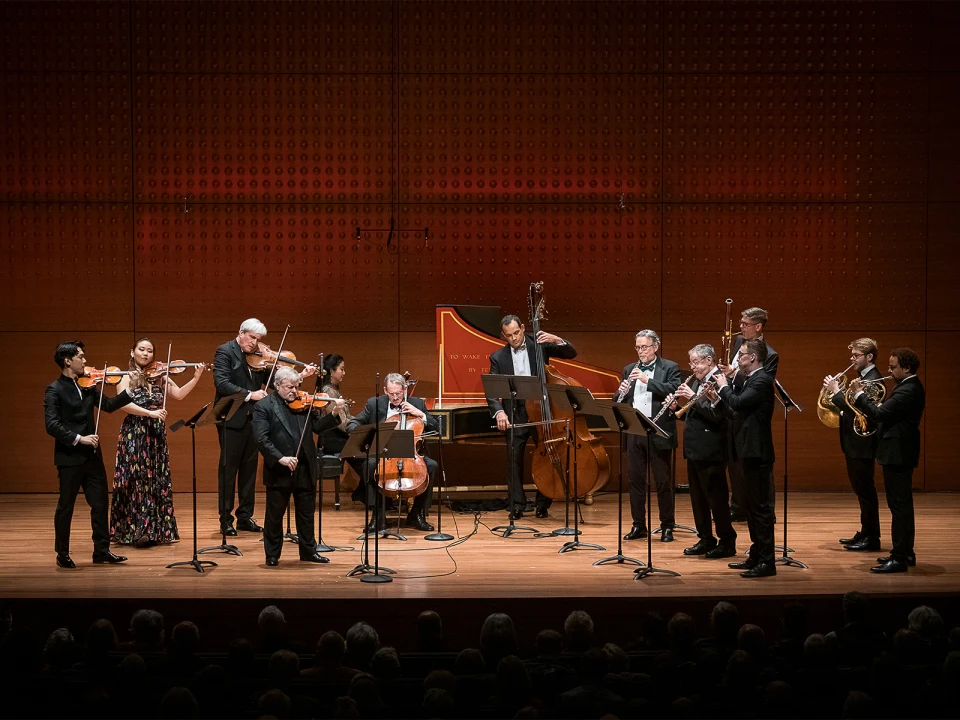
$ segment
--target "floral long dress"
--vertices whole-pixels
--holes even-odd
[[[111,539],[113,543],[142,545],[170,543],[180,539],[174,514],[170,468],[165,424],[162,420],[130,414],[126,417],[121,426],[118,443],[111,515]],[[134,403],[143,408],[154,410],[163,406],[163,389],[157,385],[148,384],[130,391]]]

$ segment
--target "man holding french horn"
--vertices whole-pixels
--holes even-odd
[[[821,399],[818,403],[818,413],[825,424],[839,428],[840,445],[845,458],[849,482],[858,500],[860,509],[860,529],[850,537],[839,539],[845,550],[879,552],[881,531],[880,527],[878,498],[874,477],[874,470],[878,436],[875,428],[848,400],[845,385],[845,374],[855,368],[858,379],[877,386],[876,393],[882,397],[883,391],[882,377],[875,365],[878,350],[876,342],[870,338],[860,338],[849,344],[851,365],[839,375],[826,377]]]

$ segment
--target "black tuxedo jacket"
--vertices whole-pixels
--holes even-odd
[[[258,449],[264,458],[263,479],[264,485],[269,488],[293,487],[295,475],[278,461],[283,457],[298,457],[299,464],[307,463],[310,481],[315,480],[319,474],[316,446],[313,435],[338,424],[340,420],[334,415],[324,415],[310,411],[311,430],[303,434],[303,442],[297,456],[297,447],[307,420],[307,412],[291,412],[285,401],[274,392],[253,405],[253,433]]]
[[[385,395],[380,395],[378,404],[377,397],[370,397],[361,412],[349,421],[347,428],[348,433],[360,425],[378,424],[386,421],[389,398]],[[427,416],[424,425],[424,430],[434,432],[439,430],[439,420],[428,412],[422,399],[414,396],[409,396],[408,402]]]
[[[767,358],[764,362],[763,369],[775,380],[779,362],[779,357],[776,351],[764,339],[768,352]],[[734,367],[736,367],[736,357],[743,342],[742,336],[737,335],[733,340],[731,347],[731,356]],[[741,386],[743,382],[742,374],[738,371],[731,382],[732,385]]]
[[[914,376],[899,383],[879,406],[872,404],[865,395],[860,395],[855,402],[856,406],[871,419],[879,424],[878,434],[877,461],[882,465],[903,465],[916,468],[920,454],[920,422],[925,406],[925,391],[918,377]]]
[[[652,396],[652,411],[651,419],[658,414],[662,406],[662,401],[671,393],[677,389],[683,380],[678,365],[674,362],[657,356],[654,369],[653,377],[648,380],[647,387]],[[666,438],[655,436],[652,442],[654,448],[662,450],[678,447],[676,419],[671,412],[666,412],[657,422],[658,426],[670,435]],[[625,403],[632,405],[637,381],[633,380],[624,398]],[[637,365],[636,361],[624,366],[622,373],[622,379],[626,379]]]
[[[515,375],[511,346],[508,344],[490,355],[490,374]],[[565,359],[574,359],[577,355],[577,351],[571,343],[567,342],[563,345],[552,343],[542,343],[540,346],[545,363],[554,357]],[[525,337],[527,352],[532,376],[537,377],[541,368],[537,365],[536,348],[536,343],[532,334],[528,333]],[[495,417],[498,412],[504,411],[510,420],[512,401],[508,399],[497,399],[488,401],[491,416]],[[528,421],[525,402],[521,401],[517,405],[514,422],[518,424]]]
[[[867,437],[858,436],[854,430],[854,420],[855,416],[845,399],[843,392],[834,394],[832,401],[842,412],[840,420],[839,433],[841,449],[847,457],[862,459],[874,459],[876,455],[879,432]],[[866,380],[876,380],[882,377],[875,366],[862,378]]]
[[[753,375],[745,378],[742,387],[732,388],[728,385],[720,390],[720,396],[730,412],[734,451],[737,459],[751,458],[772,465],[775,460],[775,455],[772,434],[772,418],[775,403],[774,390],[774,379],[761,367]]]
[[[683,436],[684,440],[683,453],[685,459],[697,461],[724,462],[728,459],[726,438],[727,420],[721,404],[711,408],[711,401],[706,397],[700,397],[684,414],[681,420],[684,424]],[[701,381],[695,379],[690,385],[695,394],[700,389]]]
[[[215,353],[213,368],[214,381],[216,392],[215,402],[222,398],[242,391],[246,393],[261,390],[266,377],[263,371],[254,370],[247,365],[245,356],[235,338],[218,347]],[[226,425],[233,429],[241,429],[252,416],[255,402],[247,402],[233,416]]]
[[[79,391],[75,380],[62,375],[46,387],[44,399],[45,423],[47,433],[55,438],[54,464],[58,466],[77,466],[96,456],[102,456],[101,449],[78,443],[74,445],[75,436],[92,434],[96,427],[95,412],[100,400],[100,390],[97,386]],[[130,403],[133,398],[124,390],[115,397],[103,396],[102,411],[110,413]]]

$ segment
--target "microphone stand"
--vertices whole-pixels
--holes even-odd
[[[776,396],[784,411],[784,468],[783,479],[784,491],[783,514],[783,543],[781,556],[775,559],[775,564],[780,565],[793,566],[808,569],[806,564],[791,557],[787,552],[794,552],[788,545],[788,497],[789,493],[788,476],[788,423],[790,410],[795,408],[799,414],[803,409],[790,397],[779,381],[775,379],[774,381],[777,392]]]
[[[444,425],[444,415],[437,415],[438,423],[440,423],[440,430],[437,435],[438,449],[438,462],[439,470],[437,475],[440,480],[440,485],[437,489],[438,500],[437,519],[437,528],[436,532],[425,535],[424,539],[430,541],[449,541],[454,539],[453,536],[442,531],[442,504],[443,500],[442,491],[446,486],[445,471],[445,466],[443,462],[442,452]]]

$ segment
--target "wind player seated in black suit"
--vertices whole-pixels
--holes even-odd
[[[133,398],[125,390],[112,397],[101,396],[102,389],[94,387],[85,389],[77,385],[77,379],[83,376],[86,360],[82,341],[59,343],[54,354],[54,361],[62,371],[60,377],[46,387],[44,399],[45,431],[56,439],[54,459],[59,478],[59,497],[55,515],[55,546],[58,566],[67,569],[76,567],[69,554],[71,521],[78,492],[82,488],[90,509],[94,548],[92,562],[113,564],[125,561],[126,557],[115,555],[110,551],[107,480],[98,435],[94,434],[96,426],[95,411],[98,405],[105,412],[112,412],[130,403]]]
[[[578,355],[574,346],[558,336],[541,331],[536,339],[525,331],[524,326],[517,315],[507,315],[501,321],[501,335],[508,342],[505,346],[490,355],[490,374],[539,376],[543,368],[538,363],[536,345],[540,345],[541,354],[544,362],[548,362],[550,358],[573,359]],[[508,503],[511,520],[521,519],[528,502],[523,488],[525,449],[528,439],[534,435],[535,429],[530,427],[514,429],[512,447],[508,447],[508,464],[507,471]],[[515,409],[510,399],[495,399],[488,402],[491,415],[500,431],[506,432],[510,426],[512,410],[514,425],[520,425],[529,422],[525,402],[519,402]],[[537,517],[546,518],[553,500],[537,490],[535,504]]]
[[[770,316],[764,308],[752,307],[742,311],[739,323],[740,334],[733,338],[730,351],[732,359],[736,357],[742,342],[751,339],[759,339],[767,346],[767,359],[762,363],[765,370],[775,381],[778,368],[779,358],[778,353],[765,341],[764,332]],[[741,482],[738,463],[732,460],[732,449],[728,448],[729,459],[727,468],[730,482],[730,502],[731,520],[742,521],[746,519],[741,498]],[[735,387],[742,385],[744,377],[737,372],[737,364],[734,359],[729,366],[720,364],[721,369]],[[771,475],[769,479],[772,491],[774,481],[771,468]],[[728,442],[732,445],[733,440],[730,436]]]
[[[652,457],[648,457],[648,437],[630,435],[627,441],[628,474],[631,511],[633,523],[630,531],[624,537],[627,541],[647,537],[646,506],[647,463],[650,463],[657,496],[662,542],[672,542],[675,522],[675,494],[670,472],[671,452],[678,444],[676,434],[676,420],[670,412],[657,419],[657,424],[670,435],[666,438],[656,437],[650,439]],[[618,391],[623,400],[651,419],[658,415],[666,398],[674,392],[683,381],[677,363],[658,356],[660,341],[654,330],[646,329],[638,332],[635,337],[635,349],[640,361],[623,367],[623,379]]]
[[[722,408],[718,408],[704,393],[704,384],[712,381],[713,375],[720,372],[717,366],[714,348],[708,344],[698,344],[689,351],[689,364],[696,377],[691,385],[681,384],[675,394],[674,407],[691,405],[679,419],[684,422],[683,438],[683,454],[686,461],[688,481],[692,508],[699,539],[692,547],[684,549],[684,555],[703,555],[711,559],[730,557],[736,555],[736,532],[730,519],[727,480],[725,472],[727,457],[727,420]],[[713,524],[716,524],[717,536],[713,535]]]
[[[340,422],[336,414],[322,415],[319,408],[298,412],[291,411],[288,404],[297,399],[301,375],[287,366],[276,369],[274,383],[276,391],[257,402],[253,410],[252,429],[257,447],[264,458],[263,481],[266,488],[266,506],[263,535],[266,565],[277,566],[283,543],[282,519],[293,493],[300,560],[317,563],[329,562],[329,558],[317,554],[314,526],[316,491],[316,481],[319,476],[319,464],[313,435],[335,426]],[[336,400],[332,404],[343,407],[343,400]],[[309,418],[310,424],[309,432],[305,428]]]
[[[879,565],[871,568],[871,572],[880,573],[906,572],[908,566],[917,564],[914,550],[915,524],[912,488],[912,475],[920,456],[920,423],[925,406],[925,391],[917,375],[920,364],[918,354],[908,348],[898,348],[891,351],[889,370],[896,383],[894,390],[878,405],[874,405],[862,392],[863,382],[859,379],[852,380],[850,386],[855,396],[854,403],[857,409],[878,425],[877,460],[881,466],[888,506],[892,515],[892,534],[893,547],[889,556],[878,558]]]
[[[881,535],[878,498],[874,478],[875,462],[878,438],[877,432],[864,438],[854,431],[855,414],[846,401],[844,392],[833,392],[831,400],[841,412],[839,427],[840,446],[845,457],[848,479],[859,503],[860,511],[860,528],[852,537],[839,539],[845,550],[879,552]],[[876,342],[869,338],[859,338],[847,346],[851,350],[850,361],[856,365],[857,377],[867,381],[878,380],[882,377],[875,365],[878,350]],[[833,376],[827,376],[824,381],[826,387],[833,380]]]
[[[360,425],[377,424],[387,422],[400,422],[401,413],[423,421],[425,432],[439,432],[439,421],[427,411],[424,401],[420,397],[410,396],[404,401],[406,382],[400,373],[392,373],[385,376],[384,395],[379,396],[379,404],[376,397],[369,398],[361,412],[348,422],[347,431],[351,431]],[[428,477],[427,488],[414,498],[406,519],[406,526],[428,532],[435,528],[427,522],[426,515],[431,503],[432,487],[438,466],[434,459],[424,456]],[[366,486],[366,504],[373,512],[373,517],[366,529],[367,532],[384,529],[387,519],[375,511],[379,489],[374,477],[376,462],[373,451],[362,475]]]
[[[773,485],[770,480],[775,457],[771,426],[774,407],[774,378],[762,368],[766,359],[767,345],[760,339],[750,339],[742,343],[737,356],[739,371],[744,377],[740,387],[731,387],[723,373],[714,374],[720,396],[728,411],[732,428],[734,458],[738,464],[743,481],[744,505],[752,543],[746,560],[729,564],[730,568],[743,570],[740,576],[749,578],[775,575],[774,513],[775,501]],[[713,399],[717,394],[708,392]]]

